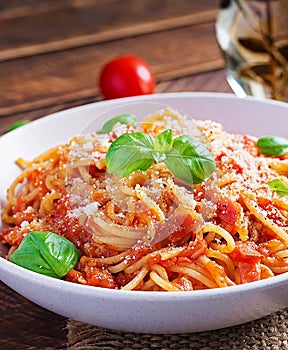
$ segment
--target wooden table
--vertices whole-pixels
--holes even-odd
[[[9,0],[0,4],[0,134],[5,132],[10,124],[21,119],[36,119],[60,110],[100,100],[97,78],[102,65],[110,59],[126,53],[139,55],[150,64],[157,80],[157,92],[188,91],[205,91],[232,92],[226,82],[222,59],[216,43],[214,27],[217,10],[216,0],[124,0]],[[0,349],[64,349],[66,342],[66,319],[45,310],[29,302],[3,284],[0,284],[0,311],[1,315],[0,338]]]

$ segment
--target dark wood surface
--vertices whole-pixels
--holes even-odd
[[[214,0],[193,1],[189,0],[48,0],[11,0],[0,2],[0,134],[4,133],[13,122],[23,119],[33,120],[60,110],[100,100],[102,99],[97,84],[98,75],[103,64],[112,58],[126,53],[140,55],[150,64],[157,82],[156,92],[203,91],[232,92],[226,82],[222,59],[216,42],[214,28],[218,2]],[[0,335],[0,349],[64,349],[66,345],[66,319],[45,310],[28,301],[0,282],[0,314],[1,318]]]

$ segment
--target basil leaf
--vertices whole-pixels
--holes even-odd
[[[131,134],[127,133],[122,135],[115,140],[110,146],[107,153],[106,158],[106,164],[108,173],[117,174],[123,176],[127,176],[131,173],[136,170],[146,170],[154,163],[153,152],[153,140],[150,135],[143,132],[136,132]]]
[[[27,120],[20,120],[18,121],[17,121],[11,125],[9,127],[7,130],[7,132],[13,131],[14,130],[29,123],[31,121]]]
[[[127,133],[117,138],[111,145],[106,156],[106,166],[109,173],[117,174],[123,176],[127,176],[135,170],[147,170],[153,163],[163,161],[172,173],[177,177],[189,183],[195,184],[200,183],[209,178],[216,168],[215,160],[207,149],[197,140],[189,136],[185,135],[172,139],[172,130],[165,130],[163,133],[159,134],[154,142],[150,135],[143,132],[138,132],[131,134]]]
[[[172,148],[173,141],[172,136],[172,130],[170,129],[168,129],[158,135],[155,140],[154,145],[154,149],[155,151],[164,152],[169,152]]]
[[[172,136],[173,137],[172,131],[173,130],[169,129],[161,133],[157,136],[154,142],[154,151],[153,155],[156,162],[161,162],[162,160],[163,162],[166,157],[165,153],[170,151],[172,148],[173,140]]]
[[[281,197],[288,196],[288,188],[282,180],[278,179],[275,179],[270,181],[269,180],[268,184],[271,189],[276,191],[277,194]]]
[[[201,144],[198,140],[191,137],[187,135],[183,135],[174,139],[172,148],[170,152],[166,154],[166,158],[164,162],[170,171],[177,177],[183,180],[188,183],[193,184],[197,184],[202,182],[208,179],[213,172],[215,171],[216,167],[215,161],[213,157],[203,144]]]
[[[137,125],[137,119],[135,115],[131,114],[122,114],[111,119],[103,125],[102,129],[97,133],[101,134],[104,133],[108,133],[112,131],[113,130],[113,126],[118,123],[123,124],[131,124],[135,129]]]
[[[270,156],[280,156],[288,152],[288,140],[284,138],[275,136],[269,136],[267,137],[263,137],[258,139],[257,144],[258,149],[264,154]]]
[[[70,241],[63,237],[51,232],[34,231],[25,236],[20,245],[10,257],[10,261],[25,268],[44,275],[56,278],[60,278],[66,275],[76,264],[80,256],[79,250]]]

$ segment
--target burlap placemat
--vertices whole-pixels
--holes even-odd
[[[223,350],[279,350],[288,349],[288,308],[274,314],[258,320],[229,328],[207,332],[171,335],[136,334],[132,333],[118,332],[92,326],[75,321],[68,321],[68,350],[114,350],[119,349],[136,350],[142,350],[159,349],[164,350],[168,349]]]

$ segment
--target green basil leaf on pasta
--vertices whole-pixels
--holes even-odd
[[[181,179],[190,184],[197,184],[207,180],[216,169],[216,165],[215,161],[213,157],[206,147],[197,140],[187,135],[183,135],[174,139],[172,148],[170,152],[166,154],[164,162],[170,171],[177,177]]]
[[[135,115],[131,114],[122,114],[111,119],[103,125],[102,129],[97,133],[108,133],[112,131],[115,124],[119,123],[122,124],[127,124],[125,125],[131,124],[135,129],[137,125],[137,119]]]
[[[282,180],[278,179],[274,179],[270,181],[269,180],[268,184],[271,189],[275,191],[281,197],[288,196],[288,187]]]
[[[154,151],[153,155],[156,162],[160,162],[165,160],[163,159],[167,158],[165,153],[169,152],[172,148],[173,141],[173,137],[172,130],[168,129],[159,134],[156,138],[154,142]]]
[[[288,152],[288,140],[284,138],[276,136],[266,136],[268,137],[263,137],[258,139],[257,144],[257,146],[261,153],[262,153],[268,156],[280,156]]]
[[[173,143],[173,139],[172,130],[170,129],[168,129],[159,134],[156,138],[154,144],[154,149],[155,151],[164,152],[169,152],[172,148]]]
[[[107,153],[106,158],[106,164],[108,173],[117,174],[123,176],[127,176],[131,173],[136,170],[146,170],[154,163],[153,152],[153,146],[154,142],[151,136],[143,132],[136,132],[131,134],[127,133],[122,135],[115,140],[110,146]]]
[[[117,174],[123,176],[127,176],[135,170],[146,170],[155,162],[164,162],[170,171],[177,177],[188,183],[193,184],[201,183],[210,177],[216,168],[215,160],[205,146],[195,139],[187,135],[179,136],[173,140],[172,135],[172,130],[166,130],[158,135],[154,142],[151,136],[143,132],[130,133],[124,134],[117,138],[111,145],[106,156],[106,164],[108,173]]]
[[[33,231],[24,237],[24,238],[20,245],[10,257],[10,261],[22,267],[41,274],[55,278],[60,278],[66,275],[76,264],[80,257],[80,252],[70,241],[63,237],[51,232]]]

